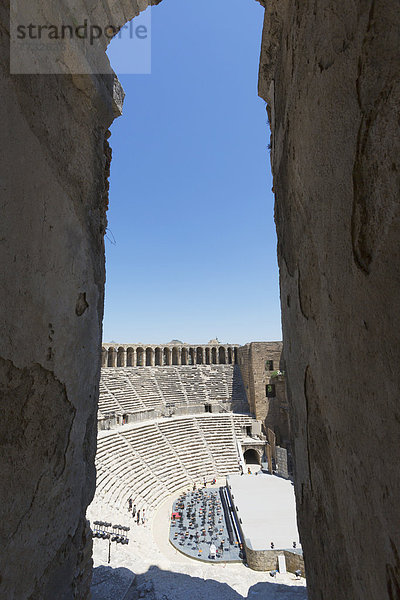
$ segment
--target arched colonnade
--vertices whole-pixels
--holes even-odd
[[[102,367],[126,367],[149,366],[211,365],[226,364],[237,364],[237,352],[238,346],[224,345],[177,346],[161,345],[131,345],[103,344],[102,351]]]

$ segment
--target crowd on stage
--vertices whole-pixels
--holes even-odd
[[[204,487],[197,489],[194,483],[192,492],[182,493],[174,504],[171,516],[172,542],[179,545],[184,551],[203,559],[225,559],[226,554],[235,548],[240,559],[240,544],[236,540],[231,547],[225,524],[224,513],[218,488],[213,490],[207,487],[204,481]],[[210,483],[215,484],[217,480],[213,479]]]

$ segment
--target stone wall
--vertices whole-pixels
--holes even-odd
[[[1,260],[0,301],[1,310],[0,403],[1,416],[0,449],[0,471],[3,488],[0,512],[0,597],[10,599],[53,600],[57,598],[88,598],[91,574],[91,543],[85,517],[86,508],[93,496],[95,485],[96,422],[105,275],[103,237],[105,232],[110,151],[107,141],[109,126],[119,112],[115,93],[118,89],[112,74],[102,76],[52,75],[10,75],[9,54],[9,1],[0,4],[0,119],[3,129],[0,168],[1,213],[0,226]],[[127,1],[118,6],[113,2],[113,18],[126,20],[138,12],[137,3]],[[105,26],[109,24],[110,6],[103,0],[92,7],[92,19]],[[87,7],[77,1],[74,15],[81,23],[87,15]],[[36,3],[43,12],[54,10],[55,4],[43,0]],[[95,50],[105,56],[103,47]]]
[[[288,462],[288,458],[287,449],[279,446],[276,446],[275,452],[276,468],[278,475],[285,478],[289,478]]]
[[[290,428],[289,408],[287,400],[285,377],[282,375],[270,377],[270,383],[274,386],[273,390],[275,395],[269,399],[269,421],[271,424],[275,434],[277,443],[289,448],[291,439]]]
[[[270,403],[266,393],[266,386],[270,383],[272,371],[280,368],[281,364],[282,342],[253,342],[238,348],[237,352],[238,360],[250,407],[251,412],[255,414],[256,418],[263,421],[265,425],[273,428],[273,425],[270,413]],[[272,361],[271,365],[266,361]]]
[[[391,599],[400,598],[400,542],[399,511],[400,480],[398,466],[400,427],[399,397],[400,332],[400,139],[398,133],[400,94],[400,10],[395,0],[330,0],[293,2],[269,0],[266,5],[260,69],[260,95],[267,101],[272,133],[271,146],[280,275],[285,369],[292,421],[296,469],[295,480],[300,534],[306,562],[310,599],[340,600]],[[373,383],[373,373],[378,374],[380,385]]]
[[[250,568],[256,571],[266,571],[275,570],[278,565],[278,556],[279,552],[272,550],[261,550],[255,551],[248,547],[245,542],[244,547],[246,554],[246,561]]]
[[[289,550],[258,550],[256,551],[248,547],[245,542],[244,546],[246,554],[246,560],[249,567],[256,571],[270,571],[278,569],[278,556],[285,556],[287,571],[294,573],[298,570],[300,570],[303,577],[305,577],[304,560],[301,552],[293,552]]]
[[[294,573],[299,570],[300,570],[302,577],[306,577],[305,571],[304,560],[303,555],[301,551],[297,551],[285,550],[283,553],[285,557],[286,561],[286,566],[288,571]]]

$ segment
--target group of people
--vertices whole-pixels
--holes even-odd
[[[231,547],[225,526],[223,510],[218,490],[208,490],[204,488],[197,489],[194,484],[192,493],[183,493],[174,503],[171,518],[171,525],[173,533],[171,538],[172,542],[188,549],[191,555],[197,554],[200,558],[221,559],[231,551]],[[234,546],[238,547],[238,542],[234,542]]]
[[[128,512],[132,514],[132,517],[137,524],[138,525],[142,524],[144,526],[146,525],[147,519],[145,508],[141,509],[137,509],[136,504],[133,503],[133,499],[129,497],[128,502]]]
[[[205,489],[207,486],[207,482],[206,477],[203,477],[203,485]],[[216,479],[214,476],[210,482],[208,482],[212,485],[215,485],[216,483]],[[194,483],[193,487],[193,491],[197,490],[196,489],[196,483]]]
[[[242,462],[239,459],[238,461],[238,466],[240,475],[244,475],[245,472],[243,466]],[[251,466],[247,466],[247,473],[248,475],[252,475],[252,471],[250,467]],[[262,470],[257,470],[255,473],[255,475],[257,475],[262,472],[260,471]]]

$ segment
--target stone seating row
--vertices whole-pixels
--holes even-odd
[[[235,434],[238,439],[244,439],[247,435],[246,431],[246,427],[250,426],[253,420],[250,415],[246,415],[234,414],[234,420]]]
[[[240,430],[241,425],[236,425],[236,421],[251,423],[251,416],[230,414],[205,415],[161,419],[131,426],[123,426],[116,430],[99,432],[96,459],[97,475],[96,498],[120,509],[126,509],[128,497],[132,497],[137,504],[153,511],[163,499],[179,489],[201,482],[204,478],[218,477],[238,471],[238,456],[236,442],[236,429]]]
[[[165,411],[168,404],[172,403],[176,405],[196,405],[209,402],[231,403],[235,407],[243,411],[248,409],[245,391],[241,378],[239,367],[231,365],[200,365],[196,366],[107,368],[102,369],[100,388],[99,410],[103,415],[151,409]]]

